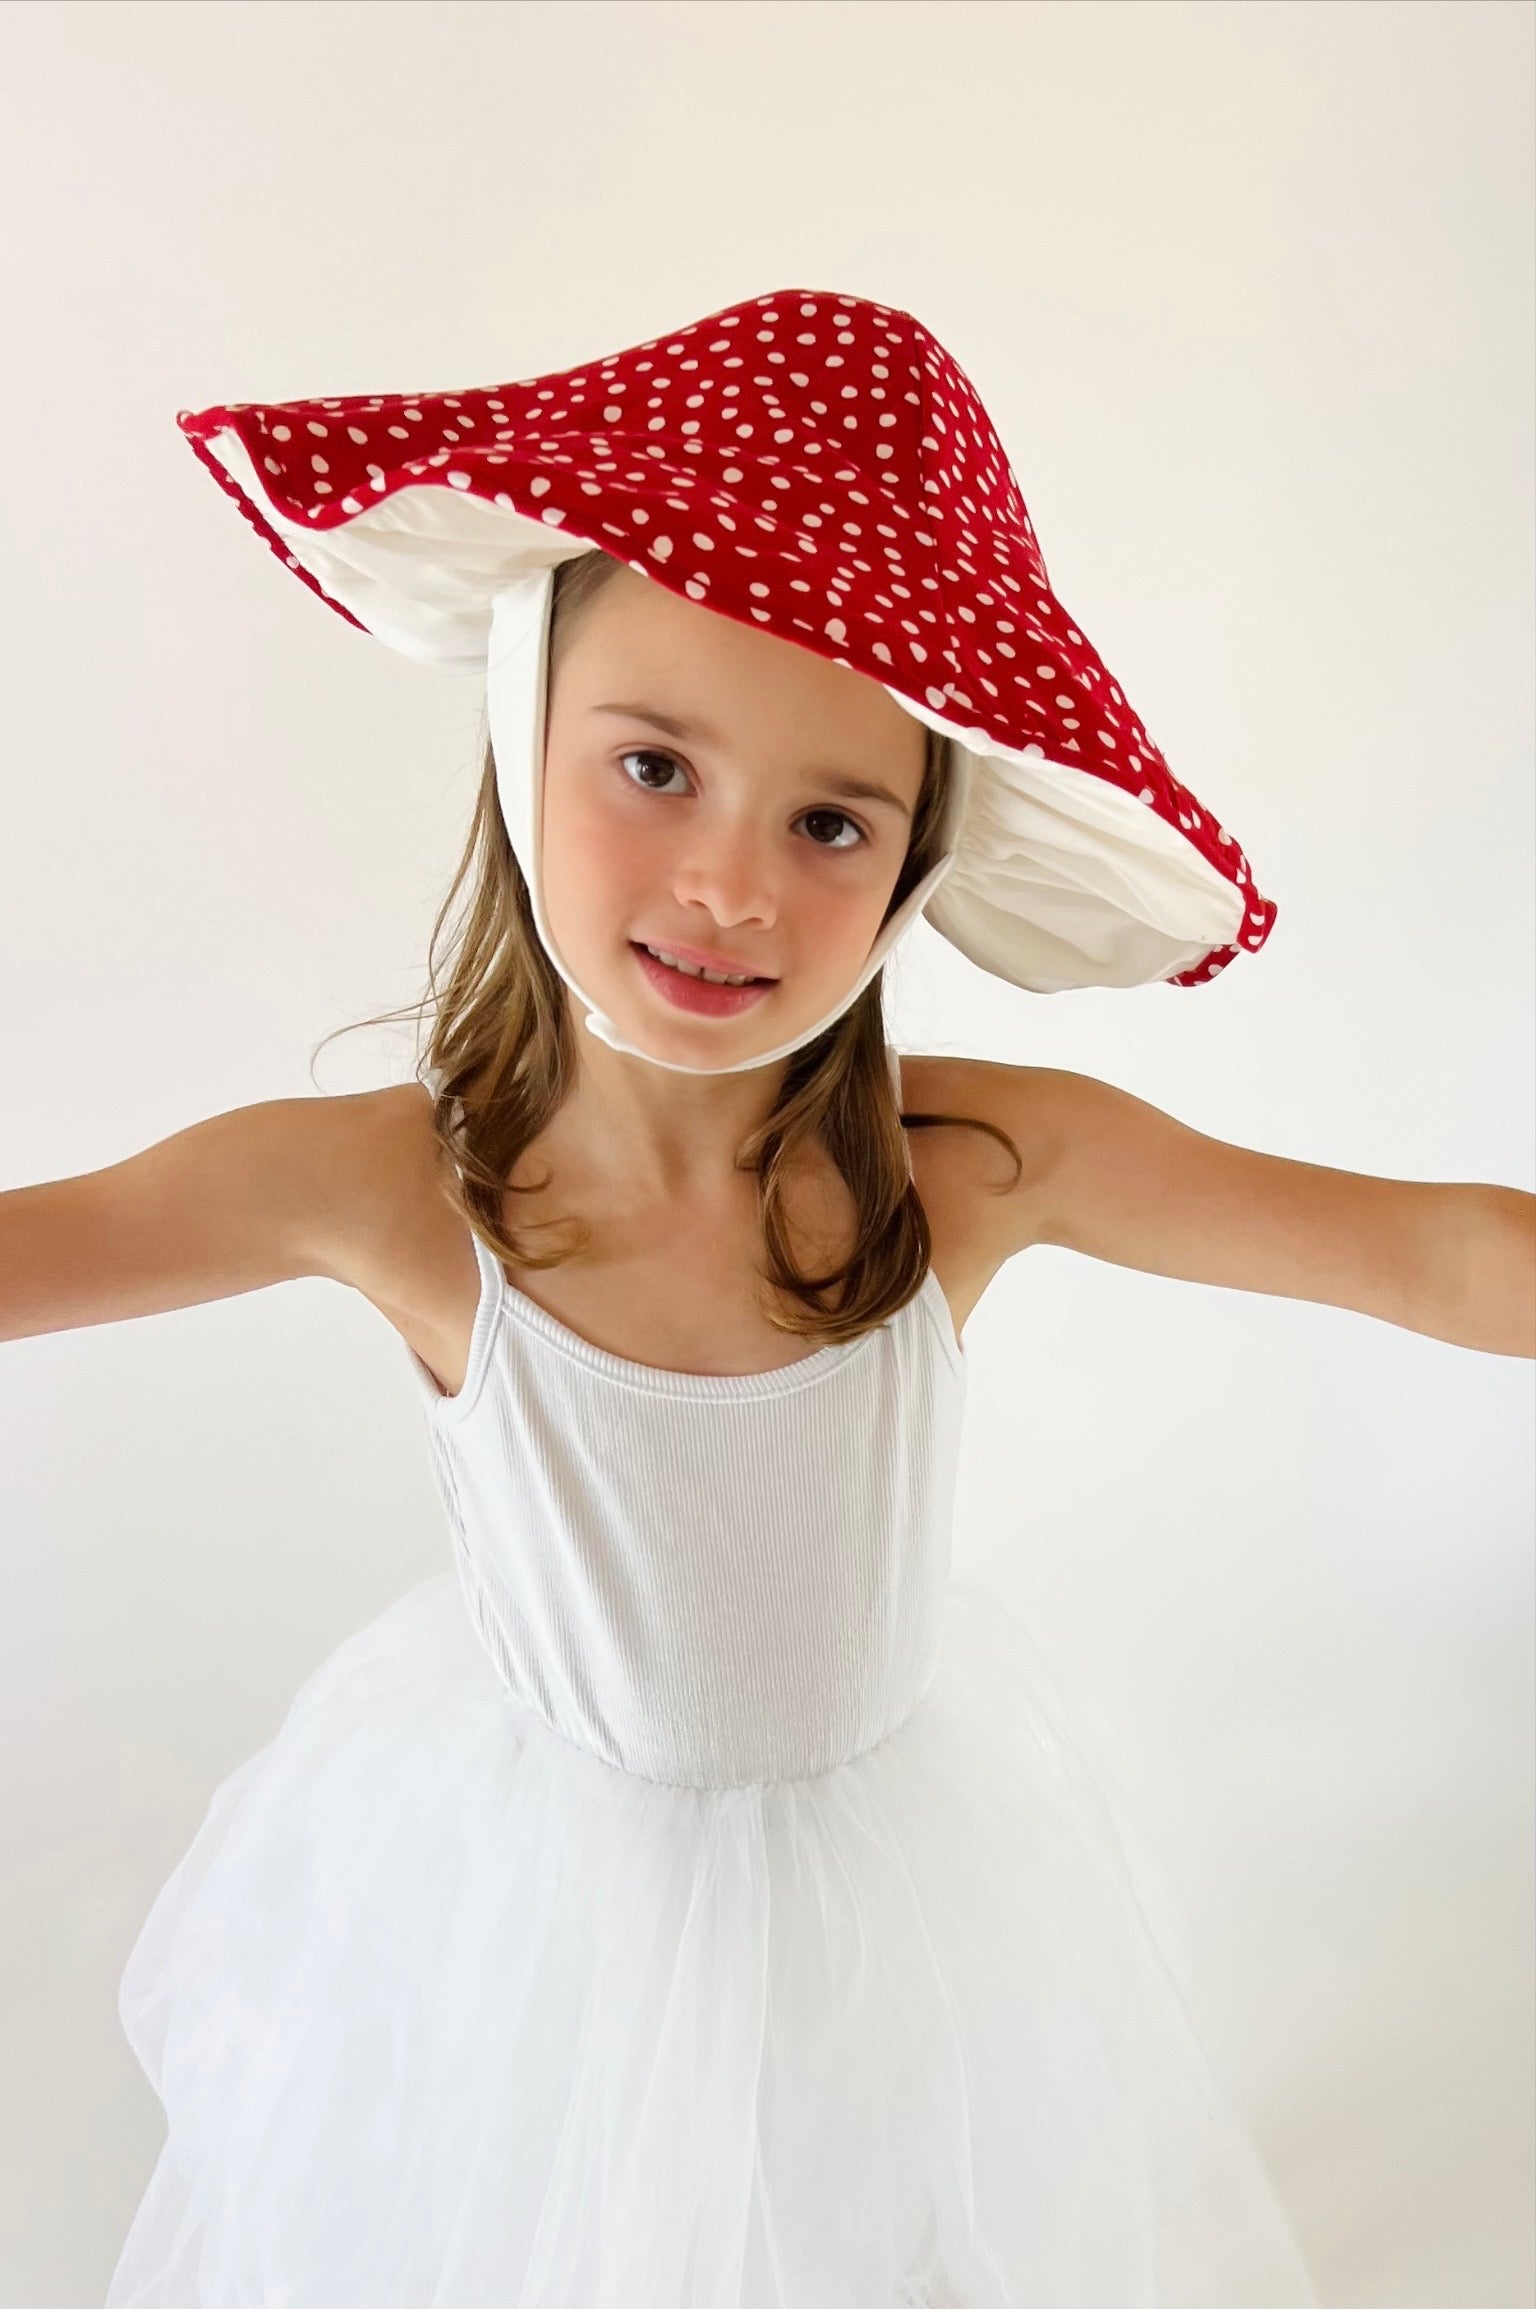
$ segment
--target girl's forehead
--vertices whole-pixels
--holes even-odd
[[[618,702],[648,704],[677,714],[709,708],[720,715],[745,714],[806,721],[834,732],[878,735],[886,745],[905,743],[920,759],[927,734],[881,684],[781,639],[689,602],[621,566],[587,603],[569,640],[556,654],[553,686],[575,706],[591,710]],[[614,682],[629,686],[609,694]]]

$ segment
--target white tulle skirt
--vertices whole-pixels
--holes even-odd
[[[1083,1760],[1029,1637],[992,1597],[954,1582],[937,1681],[897,1733],[824,1777],[733,1789],[688,1789],[627,1775],[568,1743],[505,1691],[477,1639],[452,1573],[420,1584],[333,1654],[301,1690],[276,1737],[218,1787],[196,1839],[153,1905],[121,1979],[122,2025],[165,2107],[169,2134],[113,2274],[105,2309],[858,2309],[1301,2309],[1317,2300],[1261,2163],[1212,2075],[1120,1835],[1127,1818]]]

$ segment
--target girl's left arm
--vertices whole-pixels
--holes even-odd
[[[1008,1195],[978,1198],[998,1260],[1033,1243],[1046,1242],[1136,1269],[1218,1286],[1335,1304],[1463,1347],[1536,1359],[1536,1195],[1505,1184],[1399,1180],[1311,1165],[1211,1139],[1113,1085],[1073,1072],[963,1061],[968,1110],[998,1124],[1032,1152],[1023,1182]]]

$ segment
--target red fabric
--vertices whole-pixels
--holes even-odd
[[[508,507],[621,558],[670,590],[854,669],[1015,751],[1032,747],[1140,798],[1244,894],[1239,943],[1219,948],[1167,983],[1200,984],[1267,939],[1277,907],[1257,892],[1240,846],[1178,782],[1094,649],[1054,595],[1020,490],[996,433],[966,375],[920,323],[903,311],[832,292],[788,290],[748,300],[627,350],[566,372],[483,389],[222,406],[177,415],[192,448],[288,566],[353,624],[359,623],[299,562],[205,446],[209,435],[233,428],[282,513],[319,531],[343,524],[395,491],[433,481]]]

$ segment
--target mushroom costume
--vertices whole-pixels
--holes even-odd
[[[647,1058],[580,988],[552,939],[543,906],[538,837],[550,600],[555,566],[596,546],[672,592],[868,676],[948,744],[951,772],[941,857],[883,924],[857,982],[824,1018],[734,1066],[675,1070],[732,1072],[781,1059],[826,1029],[860,993],[919,914],[982,970],[1036,993],[1151,982],[1199,986],[1265,941],[1276,917],[1234,836],[1179,783],[1089,640],[1056,597],[1019,488],[995,429],[960,366],[910,314],[851,295],[791,289],[747,300],[623,351],[555,374],[485,388],[226,405],[177,414],[190,445],[285,564],[348,621],[416,660],[484,670],[500,803],[544,946],[602,1041]]]

